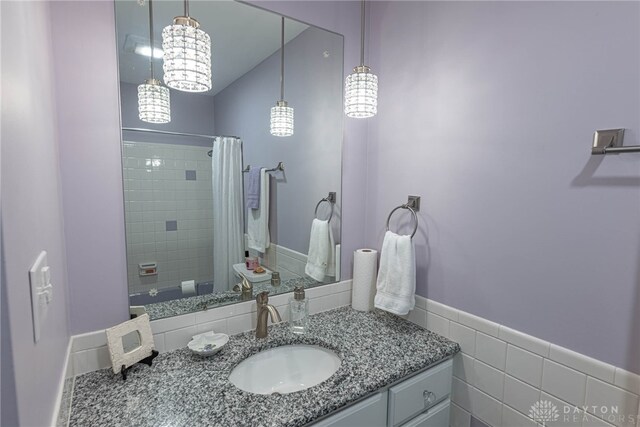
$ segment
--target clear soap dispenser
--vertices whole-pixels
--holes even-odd
[[[298,334],[304,334],[307,330],[309,308],[309,301],[305,296],[305,292],[303,287],[295,287],[294,289],[293,298],[290,299],[289,306],[289,324],[291,332]]]

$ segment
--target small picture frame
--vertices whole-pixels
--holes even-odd
[[[154,350],[154,342],[148,314],[144,314],[131,320],[122,323],[106,330],[107,341],[113,370],[116,374],[120,373],[126,380],[126,373],[129,368],[138,362],[145,363],[151,366],[151,361],[157,356],[158,352]]]

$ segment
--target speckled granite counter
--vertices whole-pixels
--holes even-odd
[[[71,426],[300,426],[311,422],[385,386],[459,352],[457,344],[395,316],[380,311],[364,313],[345,307],[314,315],[310,319],[310,332],[302,336],[291,335],[285,323],[269,327],[269,338],[257,340],[251,332],[233,336],[222,351],[210,358],[202,358],[191,354],[187,348],[159,355],[152,367],[141,365],[134,367],[125,381],[106,369],[76,377],[70,421]],[[243,359],[264,349],[295,343],[314,344],[334,350],[343,361],[336,373],[323,383],[305,390],[284,395],[256,395],[239,390],[228,381],[229,372]]]
[[[150,304],[144,305],[146,311],[149,315],[151,320],[153,320],[200,311],[206,308],[213,308],[243,301],[239,292],[228,291],[226,292],[219,292]],[[308,277],[284,280],[278,287],[272,287],[269,281],[254,284],[253,296],[263,291],[269,291],[271,296],[294,291],[293,290],[295,286],[303,286],[307,289],[324,284]]]

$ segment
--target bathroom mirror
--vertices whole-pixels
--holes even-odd
[[[340,276],[341,194],[343,36],[287,18],[284,25],[284,98],[294,110],[294,135],[280,138],[270,134],[270,111],[281,98],[281,16],[243,3],[232,1],[190,2],[189,14],[211,38],[212,89],[202,93],[181,92],[170,88],[170,123],[153,125],[138,118],[138,86],[150,78],[149,2],[140,0],[116,0],[115,5],[119,63],[125,215],[129,293],[132,314],[149,313],[151,320],[253,299],[259,291],[268,290],[271,295],[288,292],[298,285],[310,287],[338,281]],[[154,78],[163,81],[162,30],[185,12],[183,1],[153,1],[153,36],[158,58],[153,60]],[[310,239],[313,219],[328,220],[333,240],[329,253],[322,253],[318,260],[308,260],[309,246],[329,237],[323,232]],[[322,264],[325,259],[326,271],[305,274],[307,262]],[[265,228],[260,224],[268,224],[269,238],[262,237],[263,247],[253,238]],[[249,251],[249,268],[256,262],[266,271],[247,269],[245,250]],[[247,206],[247,199],[258,200],[258,208]],[[260,168],[272,169],[259,181]]]

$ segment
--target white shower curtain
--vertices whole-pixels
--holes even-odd
[[[233,264],[244,262],[243,241],[243,199],[242,162],[242,142],[239,138],[227,137],[216,137],[213,144],[212,157],[213,211],[213,265],[214,287],[215,291],[225,291],[230,289],[236,281],[234,275]]]

